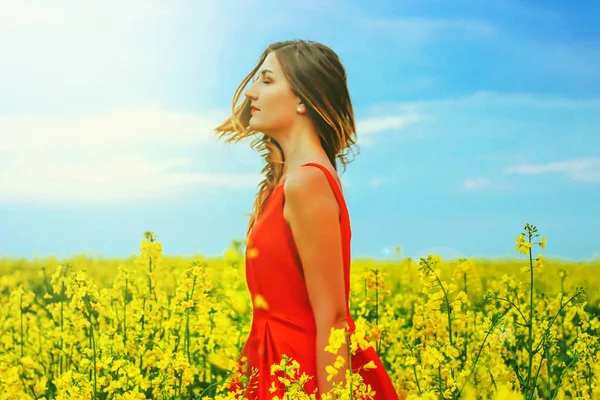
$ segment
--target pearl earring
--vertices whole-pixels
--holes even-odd
[[[298,106],[297,109],[298,112],[301,112],[302,111],[302,107],[300,106]]]

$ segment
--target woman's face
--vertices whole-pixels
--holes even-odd
[[[250,100],[251,104],[259,109],[251,111],[251,118],[249,122],[250,129],[258,131],[276,138],[278,132],[283,132],[289,129],[296,119],[297,115],[298,97],[292,92],[291,87],[285,77],[275,54],[271,51],[266,58],[253,79],[254,82],[245,94]]]

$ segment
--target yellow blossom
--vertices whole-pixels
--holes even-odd
[[[363,365],[363,369],[369,370],[370,369],[376,369],[377,367],[373,360],[372,360],[367,363],[368,364]]]
[[[407,356],[405,360],[405,365],[409,366],[414,365],[418,362],[417,361],[415,357],[411,356]]]
[[[262,309],[269,309],[269,305],[262,295],[258,294],[256,294],[254,298],[254,304],[255,308]]]
[[[428,257],[431,261],[432,263],[436,264],[440,264],[441,262],[441,258],[439,254],[433,255],[429,254]]]
[[[246,255],[248,259],[252,259],[258,257],[259,253],[259,251],[257,248],[253,247],[249,248],[248,249]]]
[[[331,381],[332,378],[338,374],[338,369],[334,368],[336,367],[331,366],[327,365],[329,366],[326,366],[327,377],[327,381]]]
[[[325,346],[324,350],[329,352],[333,354],[337,354],[341,346],[346,343],[345,330],[344,328],[337,329],[333,327],[331,327],[329,338],[327,347]]]

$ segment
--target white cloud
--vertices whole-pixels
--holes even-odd
[[[504,192],[510,191],[514,189],[512,184],[508,181],[500,178],[496,179],[491,179],[487,177],[468,177],[461,182],[458,186],[458,190],[462,192],[468,192],[485,191],[485,193],[498,192]]]
[[[367,186],[372,187],[377,187],[381,186],[385,183],[384,180],[378,177],[374,177],[368,180],[370,181],[367,182]]]
[[[111,15],[116,20],[124,18],[130,21],[172,15],[174,11],[163,4],[148,1],[132,0],[125,3],[114,0],[107,0],[100,3],[94,3],[82,4],[76,1],[62,0],[57,0],[50,3],[27,0],[17,2],[4,0],[0,4],[2,11],[0,15],[0,30],[16,30],[22,28],[31,28],[40,23],[57,23],[59,27],[70,23],[91,22],[85,17],[103,17]],[[96,21],[100,22],[101,18]]]
[[[141,0],[126,1],[108,0],[98,3],[58,0],[50,2],[27,0],[16,2],[0,0],[0,93],[10,93],[10,101],[0,102],[0,202],[68,202],[91,203],[135,200],[171,196],[188,189],[244,188],[257,185],[259,176],[251,174],[217,174],[212,171],[225,169],[217,163],[220,158],[225,160],[244,146],[230,146],[226,150],[213,138],[212,128],[222,121],[226,113],[221,111],[199,114],[169,111],[157,105],[161,100],[145,104],[146,99],[164,99],[162,81],[173,80],[169,65],[181,65],[179,45],[190,35],[184,25],[194,19],[195,37],[204,38],[223,20],[214,16],[226,10],[213,0],[199,5]],[[195,40],[193,50],[196,58],[214,59],[221,49],[222,35],[206,40]],[[195,73],[212,85],[219,67],[217,63],[207,63]],[[252,165],[252,151],[247,147],[247,153],[226,164]],[[201,94],[207,85],[200,82],[193,88]]]
[[[33,201],[72,203],[101,203],[121,201],[144,200],[176,196],[183,190],[201,186],[207,191],[220,186],[234,187],[253,186],[258,182],[255,175],[219,175],[176,170],[192,163],[191,159],[173,157],[162,160],[153,160],[140,156],[133,156],[83,163],[70,162],[65,160],[50,159],[37,156],[29,158],[19,158],[8,170],[4,168],[0,173],[0,201],[6,202]]]
[[[213,160],[230,158],[233,151],[247,151],[234,159],[237,166],[247,166],[261,160],[248,146],[226,146],[223,141],[217,141],[212,129],[226,117],[228,110],[218,110],[201,115],[167,110],[154,103],[104,112],[77,114],[73,116],[59,115],[0,115],[0,202],[66,202],[89,203],[118,202],[175,196],[188,189],[215,190],[219,188],[255,188],[261,177],[259,173],[224,174],[208,172],[221,169]],[[356,122],[368,136],[391,129],[398,129],[421,120],[416,114],[407,116],[375,118]],[[374,178],[367,184],[373,188],[385,184],[381,178]],[[345,177],[344,185],[351,185]]]
[[[536,175],[548,173],[558,173],[564,175],[572,181],[583,182],[591,182],[600,183],[600,158],[584,158],[575,160],[554,162],[543,164],[524,164],[511,166],[506,168],[505,172],[510,174],[531,175]]]
[[[245,173],[233,174],[207,172],[221,169],[225,166],[214,165],[214,160],[227,159],[240,146],[224,147],[224,141],[217,142],[212,130],[222,119],[224,113],[216,112],[210,117],[163,110],[159,106],[151,104],[137,108],[71,117],[59,116],[5,116],[0,118],[0,202],[37,202],[50,201],[92,203],[140,200],[174,196],[187,189],[214,190],[220,188],[237,188],[256,187],[261,175]],[[236,164],[249,163],[254,154],[248,146],[246,155],[236,158]]]
[[[574,108],[578,109],[587,108],[600,108],[600,98],[574,98],[559,96],[546,95],[542,96],[531,93],[514,92],[510,93],[501,93],[490,91],[481,90],[463,98],[463,101],[470,103],[479,103],[484,101],[489,104],[530,107],[545,108]]]
[[[151,0],[84,2],[61,0],[46,2],[27,0],[15,2],[0,1],[0,93],[10,93],[9,100],[0,97],[0,113],[74,113],[85,110],[111,109],[134,105],[147,101],[164,101],[170,89],[176,91],[178,86],[197,93],[200,98],[218,84],[223,65],[214,61],[220,57],[227,35],[223,25],[227,7],[213,0],[207,0],[200,4],[185,2],[162,2]],[[189,84],[180,83],[191,68],[194,72]],[[225,24],[234,24],[239,15],[233,15]],[[219,29],[223,34],[213,35]]]
[[[157,104],[150,103],[136,107],[103,112],[80,114],[74,116],[56,115],[14,115],[0,116],[0,202],[33,202],[98,203],[135,201],[176,196],[185,190],[210,190],[255,188],[261,178],[260,173],[212,173],[224,167],[214,164],[214,160],[229,160],[233,151],[240,151],[235,157],[235,164],[244,167],[260,162],[259,157],[243,142],[236,146],[228,146],[222,141],[217,141],[212,129],[226,117],[228,110],[215,110],[204,115],[166,110]],[[387,129],[400,128],[406,124],[416,122],[419,117],[370,119],[366,123],[368,136]],[[385,184],[383,179],[375,177],[368,182],[368,186],[377,187]],[[351,184],[345,176],[343,182],[346,188]]]
[[[516,106],[540,108],[569,108],[573,109],[596,108],[600,108],[600,98],[596,97],[586,98],[576,98],[560,96],[538,95],[533,93],[519,92],[497,92],[486,90],[479,90],[467,95],[443,99],[427,100],[416,102],[408,102],[400,103],[399,107],[403,109],[420,110],[430,107],[435,107],[448,106],[452,107],[459,106]]]
[[[158,104],[148,104],[134,108],[117,110],[93,114],[82,114],[75,116],[54,116],[24,115],[0,116],[0,151],[21,152],[39,150],[49,151],[62,150],[118,151],[122,149],[128,151],[147,145],[158,147],[167,146],[182,146],[197,145],[211,141],[213,136],[210,130],[218,120],[187,113],[162,110]]]
[[[372,135],[384,131],[401,129],[422,119],[421,115],[413,114],[412,115],[390,116],[379,117],[363,119],[357,122],[357,130],[360,135]]]
[[[490,180],[486,178],[480,177],[475,177],[471,178],[466,178],[462,184],[462,187],[469,190],[478,189],[485,187],[490,185]]]
[[[142,68],[148,60],[148,47],[137,41],[139,35],[155,18],[172,16],[174,12],[165,6],[139,0],[124,2],[109,0],[97,3],[56,0],[52,2],[14,2],[2,1],[2,11],[0,15],[0,38],[0,63],[3,73],[0,79],[0,89],[13,88],[15,94],[21,95],[24,90],[40,93],[45,90],[95,88],[134,73],[136,68]]]
[[[47,11],[41,11],[33,8],[23,2],[3,1],[5,2],[0,2],[0,6],[2,6],[2,13],[0,13],[0,31],[14,30],[26,25],[55,20],[58,18],[57,14]]]
[[[437,35],[446,34],[449,32],[467,32],[472,34],[487,35],[495,33],[495,27],[490,23],[484,20],[464,18],[433,18],[413,17],[391,18],[364,16],[360,16],[355,22],[360,27],[372,33],[376,33],[391,37],[402,38],[403,41],[418,42],[422,42],[428,40]]]
[[[391,131],[398,131],[403,129],[412,124],[415,124],[424,118],[420,115],[412,112],[411,114],[374,117],[356,121],[356,127],[358,142],[359,145],[372,145],[375,143],[374,138],[375,134],[380,134]]]
[[[192,159],[171,157],[163,160],[154,160],[140,156],[133,156],[83,163],[78,163],[36,156],[30,158],[22,157],[7,169],[3,167],[0,173],[0,202],[41,202],[84,203],[88,204],[114,202],[146,200],[160,198],[175,197],[185,190],[200,187],[209,191],[219,187],[239,188],[244,187],[254,187],[258,182],[258,176],[247,174],[214,174],[177,170],[192,164]]]

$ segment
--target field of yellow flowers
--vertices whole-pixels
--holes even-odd
[[[233,378],[248,382],[235,366],[251,325],[252,307],[261,306],[248,293],[245,281],[243,243],[235,240],[223,259],[165,257],[155,234],[146,231],[138,256],[127,260],[92,259],[81,256],[66,261],[49,258],[37,261],[0,258],[0,399],[232,399],[234,394],[226,391]],[[409,258],[386,262],[353,261],[352,270],[351,310],[359,332],[367,333],[368,344],[341,330],[332,330],[327,350],[336,353],[345,342],[349,352],[370,345],[376,348],[401,398],[410,399],[535,399],[600,399],[599,320],[600,291],[599,262],[580,263],[548,260],[541,256],[547,243],[529,223],[515,239],[517,256],[512,260],[442,260],[435,254],[416,261]],[[281,364],[272,366],[271,373],[284,373],[280,383],[286,387],[288,399],[317,399],[300,388],[309,377],[297,377],[298,363],[283,356]],[[362,384],[360,376],[347,371],[342,383],[335,385],[331,399],[369,399],[369,388]],[[340,357],[327,371],[333,379],[344,360]]]

